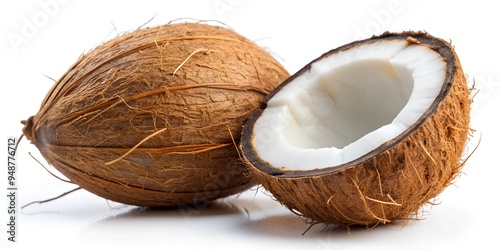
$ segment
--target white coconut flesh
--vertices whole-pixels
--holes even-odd
[[[298,76],[286,85],[267,102],[267,106],[254,125],[252,143],[255,151],[260,158],[274,167],[295,170],[308,170],[338,166],[355,160],[379,147],[386,142],[398,136],[418,121],[438,96],[444,81],[446,69],[445,59],[432,49],[399,40],[386,40],[362,45],[329,55],[313,63],[309,70]]]

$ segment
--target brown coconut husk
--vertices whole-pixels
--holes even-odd
[[[328,168],[305,171],[287,170],[272,166],[260,159],[253,149],[251,142],[253,125],[263,110],[257,110],[248,121],[244,128],[241,147],[244,156],[254,175],[263,186],[273,194],[275,198],[289,209],[310,219],[314,223],[332,223],[342,225],[363,225],[370,226],[415,218],[422,206],[429,203],[448,186],[456,178],[464,164],[462,154],[471,131],[469,127],[471,98],[471,94],[459,60],[452,46],[447,42],[422,32],[405,32],[401,33],[388,33],[365,40],[352,43],[333,50],[312,62],[277,88],[267,99],[271,97],[284,86],[310,67],[312,63],[325,57],[362,44],[388,39],[404,39],[410,43],[425,46],[439,52],[447,64],[446,75],[440,94],[429,108],[416,123],[394,139],[385,143],[371,152],[347,164]]]
[[[57,82],[46,96],[37,114],[25,121],[24,134],[40,151],[46,160],[74,183],[91,192],[107,199],[128,204],[147,206],[171,206],[204,202],[240,192],[254,185],[255,181],[246,175],[246,169],[239,159],[233,140],[238,141],[244,123],[251,112],[261,104],[262,99],[290,74],[268,53],[251,41],[229,29],[200,23],[178,23],[151,28],[140,29],[118,37],[99,46],[81,57]]]

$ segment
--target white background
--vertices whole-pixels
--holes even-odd
[[[133,247],[147,245],[163,249],[461,249],[471,249],[483,246],[499,250],[498,234],[499,230],[498,201],[500,168],[498,161],[499,122],[496,118],[500,104],[500,76],[498,58],[500,58],[498,27],[500,20],[497,6],[494,1],[416,1],[394,0],[362,1],[255,1],[245,0],[171,1],[114,1],[40,0],[35,1],[1,1],[0,8],[1,135],[2,159],[6,158],[7,136],[20,136],[22,127],[20,121],[36,113],[43,98],[53,83],[50,78],[58,79],[81,54],[122,32],[132,31],[150,20],[148,26],[161,25],[178,18],[190,18],[221,21],[270,51],[291,74],[324,52],[349,42],[386,31],[423,30],[453,43],[471,83],[475,80],[477,91],[472,116],[472,125],[477,131],[469,146],[468,153],[481,141],[478,149],[463,169],[463,174],[435,200],[440,205],[425,207],[420,221],[382,226],[373,229],[353,228],[349,231],[316,225],[303,235],[308,226],[303,220],[289,212],[260,189],[252,189],[236,197],[229,197],[214,203],[205,209],[152,209],[128,206],[106,201],[85,191],[80,191],[50,203],[29,207],[19,212],[17,243],[7,242],[7,195],[0,196],[0,249],[15,249],[29,246],[80,249],[109,249],[113,246]],[[44,163],[36,148],[25,140],[19,146],[17,175],[19,188],[18,205],[59,195],[73,188],[51,176],[29,156],[28,151]],[[6,191],[6,161],[0,169],[0,187]]]

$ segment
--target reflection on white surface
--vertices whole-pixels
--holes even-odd
[[[315,225],[311,227],[301,218],[288,211],[261,191],[249,190],[236,197],[230,197],[198,207],[188,206],[181,208],[152,208],[129,206],[108,202],[83,191],[53,202],[40,205],[34,205],[25,209],[22,215],[19,246],[32,246],[49,244],[56,247],[70,244],[77,249],[93,249],[97,247],[124,246],[159,246],[170,249],[240,249],[345,249],[362,249],[369,245],[371,249],[400,249],[405,246],[409,250],[413,245],[435,244],[444,245],[453,243],[458,237],[467,235],[468,229],[458,218],[466,218],[469,222],[475,215],[458,207],[454,207],[452,200],[433,208],[432,213],[423,215],[425,220],[379,226],[373,229],[363,227],[339,228],[332,225]]]

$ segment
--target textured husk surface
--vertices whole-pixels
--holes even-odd
[[[285,69],[268,53],[249,40],[226,28],[199,23],[180,23],[141,29],[120,36],[105,43],[82,56],[56,83],[47,95],[36,115],[25,121],[24,135],[37,147],[48,162],[77,185],[104,198],[128,204],[148,206],[170,206],[208,201],[240,192],[254,185],[254,180],[246,175],[246,168],[239,158],[233,140],[238,143],[242,127],[252,110],[260,106],[263,98],[289,76]]]
[[[368,226],[417,218],[423,205],[430,203],[457,177],[464,162],[463,152],[471,132],[469,127],[471,95],[459,61],[451,45],[446,42],[424,33],[387,34],[364,41],[354,43],[341,48],[339,50],[347,49],[358,44],[383,39],[406,39],[409,35],[415,39],[407,39],[412,42],[419,41],[421,46],[427,46],[441,53],[448,66],[446,78],[440,95],[420,120],[401,135],[378,148],[366,156],[340,167],[302,172],[274,168],[256,157],[248,143],[253,133],[249,127],[258,116],[259,110],[247,123],[243,137],[242,150],[250,168],[261,184],[274,195],[277,200],[294,212],[310,219],[314,223],[332,223],[345,226],[356,225]]]

